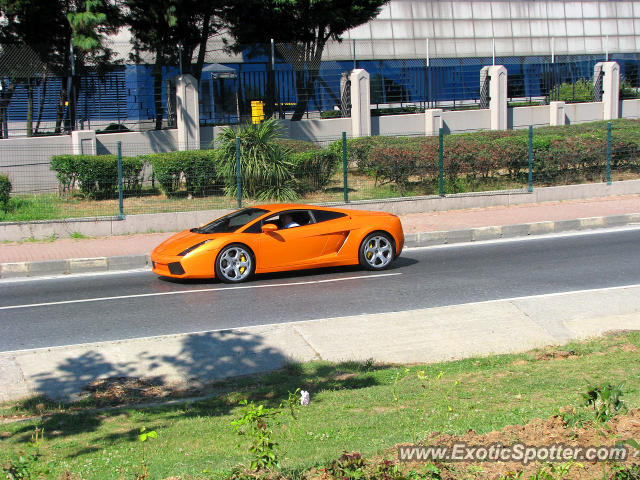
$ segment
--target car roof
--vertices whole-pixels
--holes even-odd
[[[288,203],[286,204],[278,204],[260,205],[256,205],[255,208],[259,208],[267,210],[274,213],[276,212],[288,210],[307,209],[330,210],[343,212],[344,210],[339,208],[323,207],[322,206],[303,204]]]

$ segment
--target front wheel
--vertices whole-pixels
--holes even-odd
[[[359,250],[359,262],[362,267],[371,270],[381,270],[387,268],[392,262],[395,257],[395,252],[394,241],[387,233],[381,232],[375,232],[368,235],[361,244]]]
[[[241,244],[232,244],[223,248],[218,255],[215,262],[215,274],[218,279],[225,283],[238,283],[250,278],[255,270],[255,260],[253,254],[249,248]]]

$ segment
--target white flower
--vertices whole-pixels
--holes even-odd
[[[301,397],[300,404],[304,406],[309,404],[310,398],[309,392],[302,390],[300,391]]]

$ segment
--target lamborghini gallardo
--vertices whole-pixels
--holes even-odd
[[[216,278],[225,283],[235,283],[244,281],[259,273],[351,265],[359,265],[368,270],[381,270],[387,268],[402,251],[405,242],[400,218],[388,213],[292,204],[276,204],[241,209],[230,213],[202,226],[181,232],[171,237],[154,249],[151,255],[153,272],[161,276],[177,278]]]

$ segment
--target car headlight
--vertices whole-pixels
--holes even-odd
[[[178,252],[178,256],[184,256],[186,255],[195,249],[211,241],[211,239],[207,239],[192,246],[186,249],[179,253]]]

